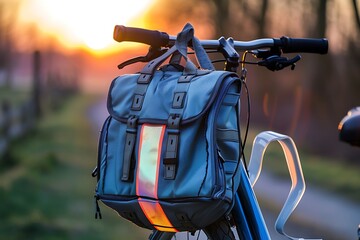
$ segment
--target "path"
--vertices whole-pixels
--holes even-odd
[[[302,231],[306,231],[304,235],[294,229],[289,229],[289,233],[295,236],[313,237],[315,238],[347,240],[348,239],[357,239],[357,228],[360,223],[360,204],[356,204],[348,200],[307,184],[305,193],[301,201],[295,210],[289,222],[289,226],[291,226],[299,224]],[[271,202],[263,205],[271,206],[279,212],[284,203],[291,186],[290,181],[285,181],[282,179],[277,178],[266,172],[263,172],[255,186],[256,195],[265,202]]]
[[[312,186],[308,184],[304,196],[287,224],[285,229],[290,235],[311,238],[319,238],[335,240],[357,240],[357,228],[360,223],[360,203],[356,204],[345,199]],[[270,233],[273,239],[287,239],[280,236],[273,230],[276,216],[282,207],[290,188],[290,181],[281,180],[268,173],[263,171],[258,181],[255,186],[255,191],[258,198],[262,200],[263,204],[261,204]],[[94,105],[89,111],[89,115],[93,125],[98,133],[104,121],[108,115],[106,108],[106,101],[104,100]]]

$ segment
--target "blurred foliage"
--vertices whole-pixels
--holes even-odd
[[[10,103],[9,104],[17,106],[18,105],[27,100],[31,96],[31,92],[29,90],[23,89],[13,89],[6,87],[1,87],[0,85],[0,102],[6,101]]]
[[[1,0],[0,3],[0,73],[2,73],[4,82],[5,80],[5,85],[9,86],[11,84],[11,80],[13,71],[13,67],[15,59],[14,52],[16,48],[14,39],[16,38],[14,34],[14,29],[17,22],[17,16],[19,4],[19,0],[9,1]]]

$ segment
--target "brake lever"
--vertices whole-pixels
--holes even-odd
[[[274,55],[256,63],[260,66],[264,66],[268,68],[269,70],[274,71],[278,71],[283,69],[286,67],[291,66],[291,70],[294,70],[296,65],[295,63],[299,61],[301,58],[301,56],[300,55],[296,55],[294,58],[290,59],[286,58],[287,57],[282,57],[275,55]]]
[[[118,69],[122,69],[127,66],[138,62],[148,62],[160,56],[167,51],[167,49],[155,48],[151,46],[146,56],[142,56],[133,58],[125,61],[121,63],[118,65]]]
[[[117,69],[122,69],[127,66],[138,62],[144,62],[146,61],[146,57],[144,56],[139,56],[141,57],[136,57],[125,61],[121,63],[117,66],[119,68]]]

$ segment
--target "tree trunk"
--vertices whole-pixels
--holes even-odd
[[[214,18],[215,20],[214,25],[215,23],[215,35],[217,36],[221,36],[226,35],[226,34],[228,31],[228,25],[230,16],[229,15],[229,0],[212,0],[213,3],[215,8]]]
[[[357,3],[357,0],[354,0],[352,1],[353,5],[355,20],[358,32],[359,30],[360,32],[360,18],[359,7]]]
[[[266,33],[265,31],[266,27],[266,14],[268,10],[268,0],[262,0],[261,3],[261,11],[258,20],[258,32],[257,36],[260,38],[264,37]]]
[[[327,0],[320,0],[318,5],[317,12],[317,19],[316,24],[317,22],[317,26],[315,29],[315,37],[323,38],[326,34],[327,24]]]
[[[35,51],[33,54],[33,96],[35,116],[38,118],[40,118],[42,114],[41,109],[41,97],[40,99],[41,93],[41,72],[40,74],[41,68],[41,58],[40,51]]]

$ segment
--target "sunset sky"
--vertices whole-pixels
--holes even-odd
[[[61,43],[70,48],[85,47],[95,52],[104,51],[110,51],[112,47],[115,43],[112,37],[114,26],[121,24],[125,25],[130,24],[141,27],[141,13],[152,4],[155,0],[133,0],[129,1],[109,0],[49,0],[27,0],[22,2],[19,10],[21,22],[29,24],[35,24],[41,33],[47,33],[57,38]]]

